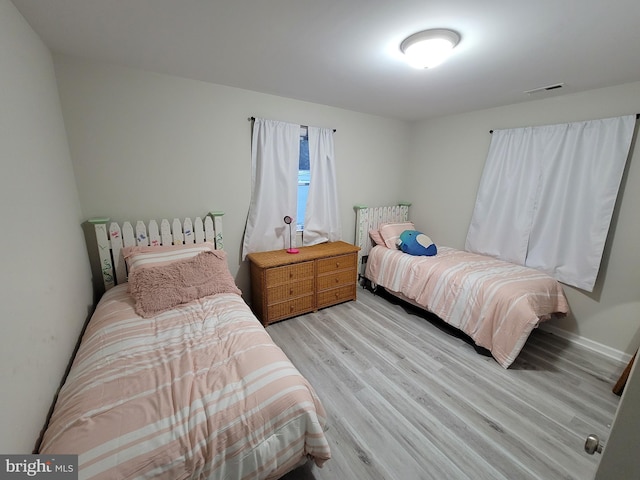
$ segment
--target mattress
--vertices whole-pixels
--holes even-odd
[[[276,345],[238,294],[213,294],[145,320],[134,312],[134,302],[125,284],[109,290],[102,298],[87,328],[67,379],[59,394],[49,425],[43,436],[40,454],[79,454],[79,479],[119,478],[204,479],[278,478],[288,471],[310,459],[320,467],[331,455],[325,434],[326,414],[320,401],[312,387]]]
[[[555,314],[565,314],[569,312],[569,307],[561,285],[549,275],[530,268],[505,262],[494,258],[446,247],[439,247],[436,256],[412,256],[395,249],[376,245],[369,253],[365,273],[366,278],[393,293],[400,294],[414,303],[435,314],[447,323],[464,332],[472,338],[476,344],[489,350],[498,363],[506,369],[511,365],[521,350],[532,330]]]

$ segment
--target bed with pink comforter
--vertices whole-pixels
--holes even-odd
[[[226,293],[206,296],[149,318],[143,318],[134,311],[134,300],[124,284],[111,289],[103,296],[87,328],[67,379],[61,391],[40,448],[41,453],[79,454],[79,478],[112,479],[119,478],[206,479],[277,478],[310,458],[320,467],[331,455],[325,435],[325,412],[313,389],[274,343],[239,295]]]
[[[370,251],[366,266],[365,276],[373,283],[382,286],[390,292],[401,296],[435,314],[446,322],[469,335],[476,344],[489,350],[500,365],[507,369],[516,358],[533,329],[542,321],[550,319],[553,314],[566,314],[569,308],[561,286],[555,279],[539,271],[477,254],[440,246],[436,256],[412,256],[395,249],[375,245]]]

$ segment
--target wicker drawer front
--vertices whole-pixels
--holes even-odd
[[[315,309],[314,295],[312,294],[307,296],[297,298],[293,300],[282,302],[277,304],[269,305],[267,309],[268,311],[268,322],[270,323],[280,319],[297,315],[309,312]]]
[[[318,277],[318,281],[317,285],[318,291],[321,291],[340,286],[346,285],[355,284],[356,280],[356,269],[341,271],[335,273],[323,275]]]
[[[318,274],[321,274],[339,270],[350,269],[356,269],[357,259],[357,254],[348,254],[346,255],[341,255],[323,259],[318,260]]]
[[[314,262],[312,261],[268,269],[266,272],[266,282],[268,286],[272,286],[280,284],[286,284],[308,278],[313,278],[314,274]]]
[[[317,297],[318,308],[324,307],[338,303],[356,299],[356,287],[355,282],[352,285],[344,286],[335,289],[327,290],[322,292],[318,292]]]
[[[292,299],[298,297],[306,295],[312,295],[314,292],[314,285],[313,278],[309,278],[304,280],[288,284],[284,284],[273,287],[269,287],[267,293],[267,297],[269,305]]]

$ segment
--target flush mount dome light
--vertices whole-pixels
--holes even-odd
[[[409,64],[416,68],[432,68],[443,62],[452,53],[453,49],[460,41],[460,36],[457,32],[446,29],[431,29],[416,33],[408,37],[401,43],[400,48],[405,55]]]

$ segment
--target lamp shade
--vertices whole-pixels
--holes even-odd
[[[403,41],[400,46],[401,51],[405,54],[407,60],[410,65],[416,68],[432,68],[442,63],[452,53],[453,49],[460,41],[460,35],[455,31],[444,29],[432,29],[419,32],[410,36]]]

